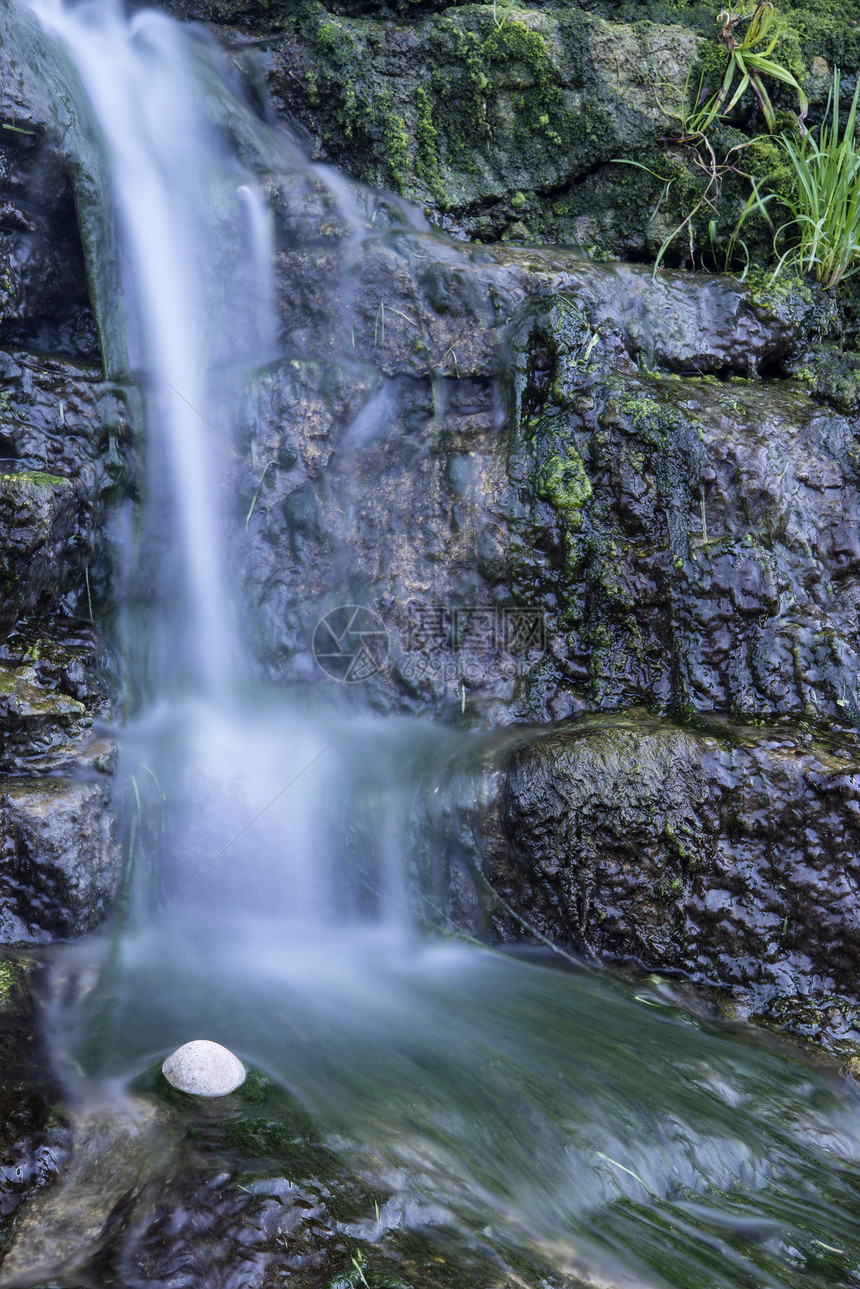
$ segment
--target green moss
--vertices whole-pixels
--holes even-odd
[[[0,483],[40,488],[62,486],[71,486],[71,479],[39,471],[17,471],[13,473],[0,473]]]
[[[537,474],[535,484],[537,495],[554,506],[569,527],[575,531],[581,527],[583,507],[592,495],[593,489],[580,456],[575,447],[571,445],[563,456],[551,456],[542,465]]]
[[[448,204],[447,197],[441,175],[439,161],[439,135],[433,120],[433,109],[431,96],[423,86],[416,89],[415,99],[417,116],[416,133],[417,149],[415,163],[416,174],[426,180],[431,193],[441,209],[445,210]]]
[[[857,415],[860,411],[860,353],[853,351],[844,351],[836,346],[822,344],[814,346],[803,364],[795,372],[796,377],[804,382],[814,397],[830,403],[840,411],[848,415]]]
[[[530,72],[533,80],[527,91],[518,97],[518,108],[515,119],[515,133],[519,138],[534,140],[535,136],[542,134],[553,143],[561,146],[562,138],[556,127],[555,120],[561,100],[561,94],[546,43],[542,36],[523,22],[510,19],[494,29],[483,43],[481,51],[489,69],[494,73],[498,64],[520,64]]]
[[[344,27],[342,23],[328,21],[320,24],[313,35],[317,51],[320,55],[325,56],[336,66],[343,68],[350,68],[355,56],[355,42],[352,36]]]
[[[398,189],[403,191],[407,185],[410,165],[409,150],[409,139],[404,119],[392,111],[393,97],[388,92],[382,96],[381,103],[384,116],[383,138],[385,143],[387,162],[392,178]]]
[[[34,959],[23,957],[0,960],[0,1010],[7,1011],[17,1010],[26,996],[28,984],[38,965]]]

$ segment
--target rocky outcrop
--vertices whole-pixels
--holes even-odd
[[[656,140],[668,130],[660,98],[670,86],[677,93],[696,54],[697,36],[687,28],[654,25],[618,26],[575,8],[547,10],[522,7],[470,5],[399,25],[324,14],[284,39],[275,50],[270,82],[275,104],[301,121],[320,142],[323,156],[335,158],[348,146],[352,171],[371,183],[394,189],[427,207],[446,231],[486,239],[542,240],[611,246],[617,254],[659,246],[673,210],[649,224],[653,179],[643,184],[643,173],[612,162],[660,148]]]
[[[93,727],[110,713],[102,650],[92,619],[105,600],[110,563],[102,541],[107,506],[122,469],[118,446],[127,434],[122,394],[104,381],[89,300],[67,158],[50,138],[55,123],[48,105],[24,81],[6,28],[0,111],[0,413],[0,648],[0,942],[18,944],[79,936],[96,927],[111,906],[119,882],[119,851],[107,792],[115,750]]]
[[[98,1250],[114,1213],[140,1188],[144,1174],[153,1167],[158,1128],[163,1127],[163,1118],[152,1104],[129,1100],[122,1108],[84,1107],[70,1114],[66,1135],[67,1161],[59,1185],[34,1195],[17,1216],[10,1232],[8,1246],[0,1262],[0,1281],[5,1286],[24,1285],[63,1274],[69,1268],[75,1270]]]
[[[54,1109],[58,1093],[45,1056],[36,1014],[36,981],[39,969],[37,961],[25,956],[16,957],[7,955],[0,966],[0,1122],[0,1254],[6,1249],[12,1218],[22,1205],[54,1182],[67,1157],[68,1139],[64,1124]]]
[[[583,954],[639,967],[679,973],[688,979],[727,987],[749,1012],[850,1051],[860,1017],[857,993],[860,904],[858,893],[860,754],[856,736],[819,736],[786,728],[751,728],[714,720],[685,728],[635,712],[609,717],[588,717],[526,740],[503,760],[498,797],[499,827],[491,830],[486,873],[498,894],[546,936]],[[502,909],[494,917],[503,938],[521,938],[523,929]]]
[[[331,608],[356,602],[379,616],[391,663],[377,678],[379,701],[414,707],[445,701],[506,704],[494,719],[553,718],[640,701],[670,710],[854,718],[854,627],[850,546],[855,465],[851,424],[781,377],[802,361],[806,334],[825,336],[839,321],[823,294],[755,291],[732,279],[651,273],[631,266],[599,266],[565,251],[467,248],[392,223],[391,209],[364,206],[361,238],[336,231],[312,248],[290,244],[300,217],[295,210],[282,214],[286,247],[279,260],[284,343],[295,358],[260,381],[245,447],[247,465],[233,543],[241,550],[262,652],[277,675],[320,677],[311,650],[315,625]],[[827,594],[836,576],[844,593]],[[373,232],[378,214],[388,231]]]
[[[315,658],[315,627],[328,611],[350,602],[371,614],[363,630],[386,635],[388,654],[369,647],[369,666],[353,676],[365,700],[385,710],[433,711],[497,722],[580,720],[571,730],[532,740],[503,771],[501,843],[487,835],[489,880],[526,925],[578,952],[680,973],[733,990],[744,1008],[821,1040],[848,1043],[856,1007],[851,797],[856,766],[858,613],[854,543],[858,464],[852,419],[794,377],[843,325],[830,297],[810,287],[790,289],[592,262],[566,251],[462,247],[403,221],[392,204],[357,197],[355,227],[338,229],[335,215],[312,251],[295,232],[313,197],[303,203],[283,202],[280,277],[283,335],[292,359],[260,381],[245,448],[249,463],[235,530],[263,653],[274,676],[319,684],[331,660]],[[708,726],[625,720],[631,702],[682,723],[694,716]],[[477,916],[464,882],[454,901],[461,919]],[[523,923],[499,912],[496,932],[520,936]],[[802,731],[830,725],[831,742]]]
[[[697,150],[689,125],[697,106],[717,91],[728,63],[725,47],[718,42],[717,6],[671,0],[572,0],[550,5],[527,3],[462,4],[425,0],[332,0],[325,6],[284,4],[282,0],[161,0],[171,12],[217,23],[245,23],[270,54],[267,80],[275,107],[291,122],[299,121],[313,142],[315,155],[368,182],[400,193],[422,206],[439,227],[458,236],[519,242],[578,243],[603,256],[652,259],[667,240],[671,262],[723,267],[730,237],[751,189],[744,173],[755,174],[764,193],[785,185],[786,170],[748,87],[730,121],[709,127],[709,146]],[[856,18],[850,0],[821,9],[785,0],[778,7],[785,20],[771,57],[804,87],[814,120],[825,104],[833,65],[848,69],[857,65]],[[779,130],[797,129],[798,92],[770,77]],[[754,257],[772,255],[771,235],[764,220],[745,225],[744,238]],[[225,31],[240,49],[250,41],[246,31]]]

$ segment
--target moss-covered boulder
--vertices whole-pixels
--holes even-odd
[[[660,246],[663,219],[652,220],[656,180],[635,167],[612,165],[614,159],[661,151],[657,140],[668,128],[660,103],[661,85],[680,87],[695,56],[697,37],[681,27],[617,26],[582,11],[513,7],[502,22],[490,5],[456,8],[406,25],[322,15],[283,40],[275,52],[270,80],[275,102],[297,118],[319,139],[323,155],[341,160],[363,180],[398,191],[427,207],[446,229],[487,240],[501,238],[590,243],[621,252]]]

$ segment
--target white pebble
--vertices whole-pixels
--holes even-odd
[[[162,1066],[162,1073],[172,1086],[187,1093],[205,1097],[220,1097],[232,1092],[246,1080],[246,1069],[234,1054],[220,1044],[207,1040],[195,1040],[183,1045],[165,1060]]]

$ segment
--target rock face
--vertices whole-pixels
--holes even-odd
[[[582,952],[687,974],[737,990],[752,1010],[835,1043],[850,1033],[856,999],[850,845],[858,686],[855,544],[858,469],[853,421],[801,382],[812,346],[832,344],[843,324],[831,299],[811,288],[769,291],[732,280],[591,263],[567,251],[460,247],[403,220],[391,205],[356,195],[356,238],[319,193],[280,205],[282,334],[295,357],[261,381],[245,447],[258,469],[246,475],[234,540],[261,632],[257,644],[272,674],[293,682],[322,680],[311,649],[315,623],[337,604],[365,605],[388,635],[389,659],[361,689],[379,709],[469,713],[494,723],[580,721],[602,712],[600,734],[572,731],[539,740],[508,767],[501,841],[488,840],[488,877],[527,924]],[[297,229],[316,201],[325,231],[312,253],[301,246]],[[651,730],[621,716],[633,703],[677,722]],[[589,750],[599,738],[616,775],[597,787]],[[582,793],[551,798],[555,773],[569,775]],[[685,828],[695,835],[699,867],[686,868]],[[653,761],[653,787],[642,797],[642,758]],[[499,914],[494,925],[506,937],[519,925]],[[830,725],[832,743],[801,732]],[[773,737],[755,732],[778,721]]]
[[[504,768],[499,806],[501,827],[492,842],[487,871],[494,888],[544,934],[591,956],[678,972],[692,979],[729,987],[757,1013],[777,1021],[793,1020],[802,1033],[836,1042],[857,1039],[850,1031],[860,1020],[856,997],[860,919],[857,864],[860,749],[856,741],[710,721],[687,729],[634,712],[623,716],[589,717],[528,741],[509,756]],[[504,937],[520,937],[521,931],[502,910],[495,920]]]
[[[281,253],[280,276],[284,340],[296,358],[258,383],[257,410],[243,446],[258,468],[239,482],[245,524],[237,518],[236,548],[245,545],[246,582],[260,630],[259,647],[277,675],[317,675],[310,649],[315,623],[338,603],[363,603],[383,619],[392,659],[384,701],[415,707],[446,700],[504,701],[510,716],[550,719],[639,700],[681,710],[845,715],[853,684],[851,599],[827,600],[832,552],[851,536],[853,449],[849,423],[814,404],[801,387],[756,376],[794,369],[804,328],[835,326],[817,295],[759,297],[730,279],[698,279],[623,266],[597,266],[566,252],[460,248],[419,230],[371,231],[377,209],[367,211],[363,241],[332,235],[312,252],[300,246]],[[776,678],[767,651],[796,658],[793,674]],[[298,217],[283,216],[289,234]]]
[[[68,1135],[64,1124],[53,1109],[58,1094],[45,1054],[38,1021],[35,984],[38,974],[38,963],[28,957],[7,955],[0,965],[0,1147],[0,1252],[5,1250],[11,1221],[21,1205],[54,1183],[68,1155]]]
[[[88,293],[67,158],[50,138],[55,116],[32,88],[23,85],[13,37],[14,13],[3,15],[0,137],[0,521],[0,942],[20,944],[77,936],[95,928],[110,907],[118,886],[120,862],[107,790],[115,752],[92,728],[109,714],[109,695],[103,672],[103,653],[92,619],[105,598],[110,567],[101,538],[107,507],[123,469],[117,445],[128,436],[121,392],[104,381]]]
[[[673,261],[723,267],[723,251],[750,191],[732,148],[743,147],[743,165],[775,188],[787,178],[779,150],[769,138],[749,88],[729,123],[712,126],[708,135],[721,178],[709,185],[709,154],[690,145],[689,122],[697,105],[719,89],[728,59],[718,37],[717,8],[699,0],[566,0],[562,3],[447,4],[442,0],[332,0],[325,6],[270,0],[161,0],[171,12],[219,23],[249,23],[271,49],[269,83],[276,108],[309,131],[317,157],[421,204],[442,230],[487,241],[577,243],[614,257],[654,257],[667,238]],[[772,57],[803,85],[814,116],[823,109],[833,65],[851,69],[859,60],[854,0],[821,7],[785,0],[778,7],[785,20]],[[770,79],[781,129],[792,129],[799,107],[796,90]],[[745,240],[771,250],[766,225],[746,224]],[[248,37],[229,31],[240,46]]]
[[[668,130],[655,83],[679,89],[696,54],[697,36],[687,28],[646,24],[620,27],[576,8],[540,9],[513,5],[502,22],[492,6],[468,5],[399,25],[324,14],[278,44],[270,80],[275,103],[300,120],[320,140],[325,156],[341,155],[347,138],[354,171],[367,181],[400,191],[431,209],[443,228],[487,240],[502,238],[616,244],[619,251],[644,248],[643,233],[648,224],[650,187],[633,168],[611,166],[614,158],[639,155]],[[662,220],[644,235],[659,248]]]
[[[531,444],[526,484],[532,496],[520,573],[524,586],[539,587],[556,647],[542,669],[540,703],[556,718],[587,707],[614,707],[636,700],[679,712],[726,712],[743,717],[785,715],[856,721],[856,450],[851,422],[813,403],[803,389],[786,381],[715,383],[694,359],[686,374],[622,371],[624,352],[582,365],[583,325],[575,348],[576,309],[558,300],[549,326],[539,321],[532,333],[530,364],[536,374],[524,399],[524,431]]]

